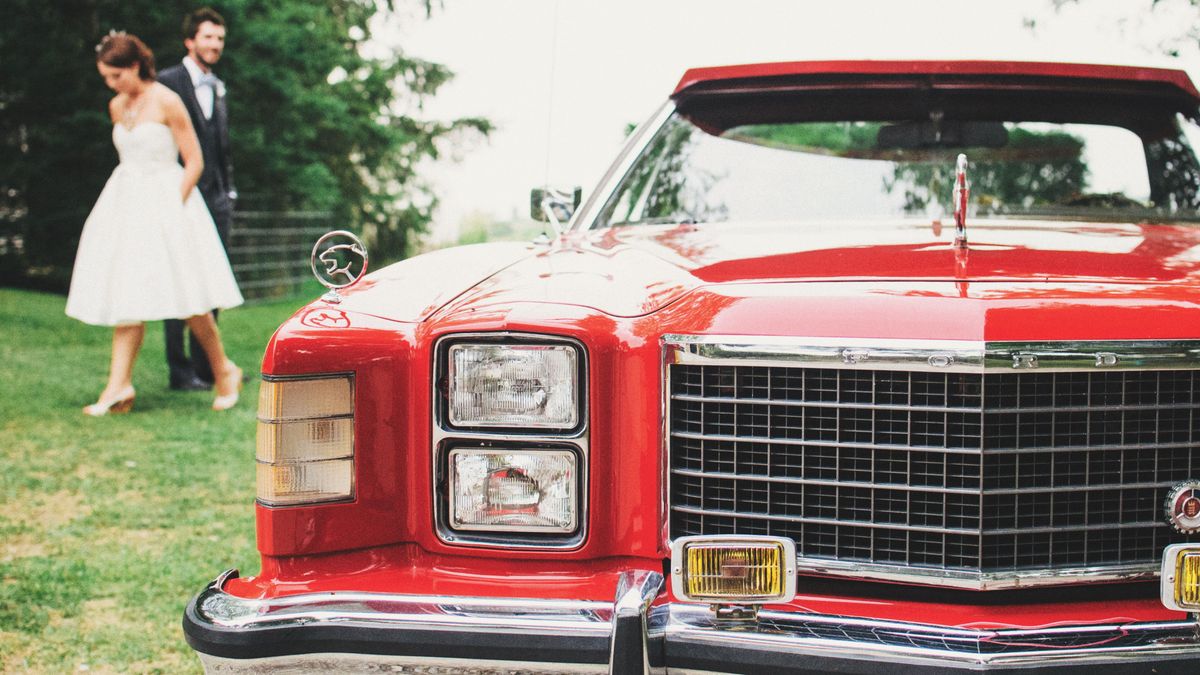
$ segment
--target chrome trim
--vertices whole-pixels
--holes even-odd
[[[586,346],[578,339],[559,335],[504,331],[445,334],[436,340],[432,351],[431,406],[431,493],[436,535],[440,541],[452,546],[533,550],[574,550],[583,545],[588,533],[590,462],[590,355]],[[443,397],[438,384],[447,373],[440,359],[445,341],[467,341],[481,339],[492,342],[510,340],[521,342],[572,344],[578,351],[581,382],[579,389],[579,422],[573,429],[563,430],[538,429],[534,434],[513,433],[512,429],[457,429],[450,426],[441,402]],[[481,444],[493,447],[573,447],[579,456],[578,529],[573,535],[551,537],[544,532],[532,531],[520,533],[523,537],[515,538],[452,530],[447,522],[448,495],[443,495],[440,486],[445,468],[441,460],[453,443],[476,448]],[[530,541],[542,536],[545,541]]]
[[[384,655],[343,653],[318,653],[248,659],[225,658],[199,653],[199,658],[206,673],[210,675],[294,675],[305,673],[367,674],[417,672],[427,675],[509,675],[514,672],[542,675],[561,675],[605,674],[609,672],[606,665],[575,664],[546,662],[489,661],[447,658],[430,658]]]
[[[645,148],[649,145],[665,122],[675,111],[674,103],[668,100],[631,134],[628,141],[614,162],[601,179],[595,191],[591,193],[568,225],[568,230],[590,230],[595,228],[595,219],[607,204],[615,188],[622,182],[634,163],[640,158]]]
[[[1030,368],[1051,372],[1086,370],[1159,370],[1200,368],[1200,340],[1128,340],[1065,342],[991,342],[987,341],[784,337],[771,336],[687,335],[667,334],[662,339],[671,364],[799,365],[826,368],[858,368],[928,372],[999,372]]]
[[[1115,567],[1042,570],[1032,572],[994,573],[978,573],[932,568],[918,568],[815,558],[797,557],[798,573],[877,580],[902,583],[935,584],[940,587],[957,588],[981,591],[1019,589],[1080,583],[1127,582],[1154,579],[1157,575],[1157,569],[1151,569],[1143,565],[1128,565]]]
[[[408,595],[360,592],[332,592],[310,593],[272,598],[243,598],[223,592],[224,583],[237,573],[231,569],[213,581],[195,600],[197,615],[212,625],[224,628],[280,627],[319,624],[352,624],[360,622],[419,630],[464,630],[528,632],[552,629],[556,634],[607,638],[613,610],[612,602],[592,601]]]
[[[664,586],[663,576],[657,572],[641,570],[629,570],[622,573],[618,580],[613,616],[609,660],[609,672],[623,674],[639,669],[643,673],[650,673],[647,625],[646,619],[650,604],[661,592]]]
[[[1190,622],[1183,621],[987,630],[825,615],[760,611],[757,626],[722,627],[715,619],[712,612],[701,606],[671,605],[666,620],[667,659],[669,664],[673,642],[685,650],[689,644],[702,643],[734,649],[758,649],[780,653],[846,659],[885,661],[890,664],[932,665],[950,663],[957,665],[1031,667],[1042,665],[1086,664],[1105,661],[1189,657],[1200,658],[1200,643]]]
[[[1150,658],[1200,658],[1200,638],[1192,621],[1172,621],[1043,626],[1031,628],[983,629],[776,610],[760,610],[757,623],[723,623],[706,605],[677,603],[651,604],[663,591],[663,577],[655,571],[632,570],[621,573],[613,601],[516,599],[345,592],[312,593],[269,599],[238,598],[221,590],[237,571],[230,570],[217,578],[193,601],[199,624],[235,630],[287,630],[304,626],[374,627],[433,632],[546,635],[612,639],[617,617],[639,612],[647,640],[665,641],[665,667],[670,669],[673,653],[699,644],[729,647],[732,666],[739,651],[758,650],[781,654],[851,660],[873,660],[891,663],[1027,667],[1121,661],[1151,665]],[[288,672],[284,667],[299,662],[355,665],[362,663],[443,665],[443,660],[418,657],[320,653],[259,659],[221,659],[201,654],[201,658],[234,672]],[[461,665],[469,672],[487,673],[487,668],[525,669],[525,663],[448,660],[445,667]],[[569,664],[556,672],[605,672],[605,666]],[[532,664],[530,672],[546,672],[557,664]]]

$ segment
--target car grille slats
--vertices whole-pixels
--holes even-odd
[[[704,534],[766,534],[793,538],[800,557],[983,575],[1157,564],[1164,546],[1184,539],[1163,520],[1163,500],[1170,487],[1199,474],[1200,380],[1194,370],[1130,370],[1067,372],[934,372],[882,369],[677,363],[669,365],[670,536]]]

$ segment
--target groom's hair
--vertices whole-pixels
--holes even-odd
[[[182,27],[183,39],[194,39],[201,24],[206,22],[210,22],[219,26],[225,26],[225,21],[221,14],[210,7],[204,7],[197,9],[185,16]]]

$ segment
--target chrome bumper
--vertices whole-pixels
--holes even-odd
[[[663,590],[663,575],[652,571],[624,572],[613,602],[415,596],[369,593],[314,593],[264,600],[237,598],[221,590],[235,570],[221,575],[190,603],[184,617],[185,635],[210,673],[377,672],[403,668],[425,673],[748,672],[753,671],[875,673],[903,665],[903,672],[1014,672],[1036,667],[1041,672],[1127,672],[1200,673],[1200,636],[1193,621],[1065,626],[1031,629],[980,630],[835,616],[764,611],[753,622],[720,620],[703,605],[652,604]]]

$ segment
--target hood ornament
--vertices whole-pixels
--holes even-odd
[[[342,297],[338,291],[354,284],[365,275],[368,265],[368,255],[364,245],[358,237],[352,233],[344,230],[334,230],[319,238],[313,248],[310,263],[314,275],[320,283],[330,289],[321,299],[330,303],[341,303]]]
[[[955,236],[954,245],[959,248],[967,248],[966,223],[967,207],[970,189],[966,174],[968,163],[966,155],[961,153],[957,156],[953,195],[955,226]]]

